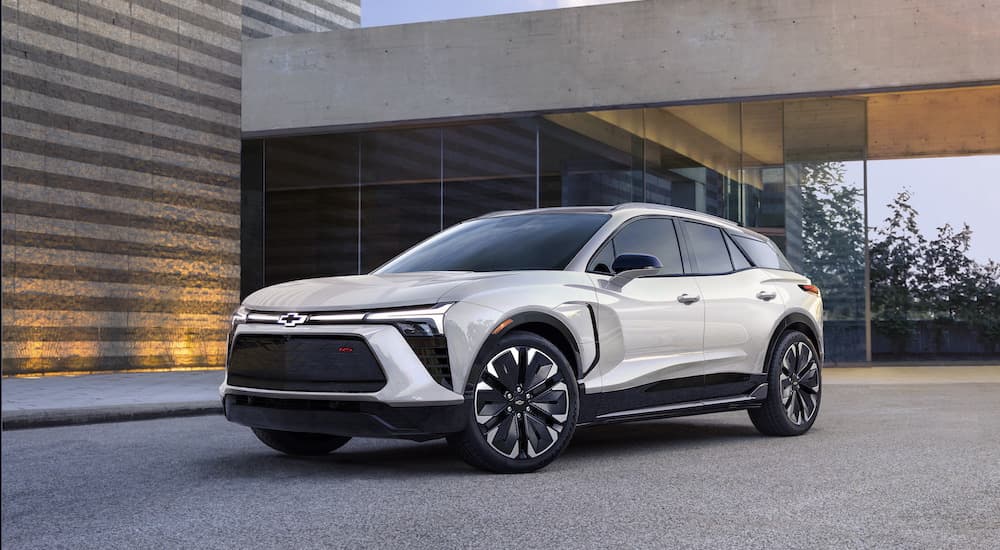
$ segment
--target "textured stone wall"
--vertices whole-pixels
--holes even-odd
[[[360,26],[360,0],[244,0],[242,9],[243,17],[242,33],[245,38],[259,38],[309,32],[319,32],[343,28],[354,28]]]
[[[174,0],[2,0],[3,143],[2,162],[3,374],[218,366],[222,365],[228,316],[238,303],[240,258],[240,102],[242,38],[358,25],[358,4],[342,0],[302,1]]]

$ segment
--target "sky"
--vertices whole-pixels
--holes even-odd
[[[470,17],[588,5],[614,3],[624,0],[362,0],[362,26],[367,27]]]
[[[886,206],[904,186],[912,192],[911,204],[918,210],[921,230],[929,239],[936,235],[936,228],[946,223],[958,228],[965,222],[974,230],[970,255],[979,262],[991,258],[1000,262],[1000,217],[996,209],[1000,202],[1000,155],[984,156],[877,161],[868,162],[869,202],[869,223],[874,226],[882,223],[889,213]],[[459,18],[617,2],[622,0],[362,0],[362,26],[376,26]]]
[[[948,223],[957,229],[967,222],[973,231],[970,256],[978,261],[983,262],[990,258],[1000,263],[1000,218],[997,208],[1000,203],[1000,155],[873,161],[868,162],[869,212],[869,225],[880,226],[889,215],[887,206],[902,188],[907,188],[912,194],[911,204],[918,213],[918,222],[922,233],[929,238],[936,236],[936,228]]]

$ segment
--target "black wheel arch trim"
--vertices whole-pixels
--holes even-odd
[[[585,368],[581,363],[581,356],[579,345],[571,330],[555,316],[542,312],[531,311],[519,313],[506,318],[495,326],[504,326],[499,332],[495,327],[480,348],[475,358],[473,365],[480,365],[489,360],[488,354],[492,352],[501,338],[512,331],[516,331],[529,324],[542,324],[557,331],[569,345],[573,357],[567,357],[577,377],[582,377]],[[466,380],[465,391],[468,392],[472,390],[471,376]],[[562,351],[564,350],[555,342],[551,343]],[[591,315],[593,320],[594,313],[591,308]]]
[[[768,372],[768,369],[771,357],[781,335],[791,326],[797,324],[802,324],[806,326],[812,334],[805,334],[813,343],[819,354],[821,362],[824,357],[824,353],[823,344],[819,336],[820,332],[815,322],[805,314],[793,312],[784,317],[777,325],[772,334],[770,339],[765,357],[763,368],[763,372]]]

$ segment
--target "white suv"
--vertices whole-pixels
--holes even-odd
[[[555,208],[492,214],[461,223],[415,246],[368,275],[308,279],[270,286],[249,296],[233,317],[225,382],[220,389],[228,420],[249,426],[265,445],[297,456],[326,454],[356,436],[426,440],[445,437],[467,463],[496,472],[529,472],[547,465],[565,449],[577,426],[746,409],[754,425],[766,435],[800,435],[815,423],[821,396],[822,304],[818,289],[791,268],[776,246],[766,238],[722,219],[682,209],[646,204],[629,204],[612,207]]]

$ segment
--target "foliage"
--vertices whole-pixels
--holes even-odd
[[[861,190],[847,185],[844,180],[846,170],[843,163],[823,162],[799,164],[802,199],[802,232],[803,270],[824,293],[824,304],[828,319],[863,319],[864,231]]]
[[[994,262],[980,264],[968,256],[973,232],[966,223],[958,232],[949,224],[939,227],[935,238],[928,240],[921,235],[917,221],[918,213],[910,204],[911,194],[904,190],[889,204],[890,214],[881,226],[873,229],[873,238],[870,246],[872,313],[880,331],[900,342],[910,334],[915,320],[931,320],[941,324],[964,323],[974,328],[983,344],[994,348],[1000,341],[1000,267]]]
[[[938,326],[962,323],[972,328],[989,351],[1000,345],[1000,265],[992,261],[982,264],[969,257],[972,229],[965,223],[959,231],[947,224],[937,229],[936,236],[929,239],[921,233],[918,221],[919,214],[911,205],[912,193],[903,189],[888,206],[891,213],[882,223],[869,229],[870,278],[872,318],[877,331],[893,339],[902,350],[917,321],[932,321]],[[802,245],[803,271],[822,289],[828,319],[863,319],[864,238],[862,191],[846,183],[844,163],[826,162],[799,164],[802,199]]]

